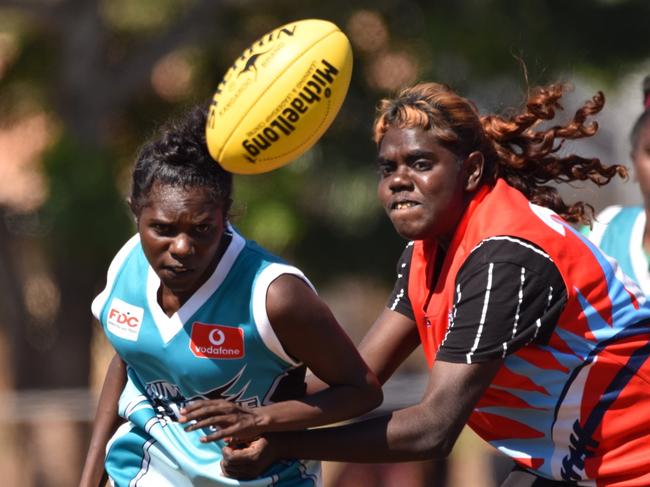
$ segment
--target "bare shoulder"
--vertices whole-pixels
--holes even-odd
[[[274,326],[284,323],[288,324],[316,320],[329,310],[325,304],[305,280],[298,276],[291,274],[281,274],[268,287],[266,300],[267,312],[269,319]]]

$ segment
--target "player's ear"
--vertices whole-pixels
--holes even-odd
[[[474,151],[467,156],[463,162],[463,166],[465,170],[466,176],[465,190],[469,192],[476,190],[481,183],[482,179],[484,164],[484,157],[482,153],[478,151]]]
[[[126,198],[126,202],[129,208],[130,209],[136,223],[137,225],[139,215],[137,209],[134,204],[132,199],[130,196]]]

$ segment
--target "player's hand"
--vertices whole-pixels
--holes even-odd
[[[209,442],[234,436],[239,441],[247,441],[258,437],[263,431],[263,426],[268,422],[266,417],[258,412],[255,408],[247,408],[225,400],[218,400],[201,400],[193,401],[180,410],[181,415],[179,419],[179,423],[191,423],[185,428],[187,432],[209,427],[214,427],[216,431],[201,438],[201,442]]]
[[[277,460],[275,451],[272,446],[273,442],[264,437],[261,437],[243,446],[235,447],[231,445],[225,446],[222,450],[223,459],[221,463],[222,470],[227,476],[239,479],[249,479],[258,477],[266,470]]]

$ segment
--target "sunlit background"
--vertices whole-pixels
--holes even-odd
[[[237,177],[233,221],[248,236],[306,270],[356,343],[387,301],[402,242],[394,233],[376,202],[374,156],[369,130],[377,100],[420,79],[445,82],[475,101],[481,112],[505,110],[522,102],[529,86],[555,81],[570,82],[575,87],[565,104],[568,111],[600,89],[608,99],[596,138],[564,149],[597,156],[608,162],[628,163],[628,131],[642,108],[640,82],[650,71],[650,45],[647,41],[650,4],[644,0],[546,0],[537,2],[450,0],[433,1],[393,0],[355,1],[219,0],[0,0],[0,469],[2,486],[75,486],[87,445],[96,397],[111,352],[88,308],[92,299],[102,286],[108,261],[134,228],[123,199],[128,191],[129,170],[137,148],[164,119],[208,98],[232,60],[257,37],[283,23],[309,17],[333,20],[350,37],[356,58],[349,95],[337,120],[318,145],[289,166],[263,176]],[[433,486],[431,467],[423,464],[368,468],[331,464],[326,466],[326,486]],[[494,486],[489,466],[494,459],[480,440],[465,432],[451,458],[448,486]],[[615,202],[628,204],[641,202],[634,177],[602,189],[569,187],[567,198],[587,199],[598,209]],[[393,387],[388,399],[395,404],[416,400],[422,385],[415,379],[408,388]],[[424,370],[418,353],[399,372],[413,378]]]

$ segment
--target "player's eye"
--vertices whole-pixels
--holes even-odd
[[[155,233],[162,236],[166,236],[170,234],[172,230],[170,225],[159,223],[153,223],[152,222],[151,227]]]
[[[393,163],[387,162],[379,162],[377,165],[377,170],[380,177],[385,177],[390,175],[395,170],[395,166]]]
[[[431,161],[423,159],[422,159],[415,161],[412,165],[413,168],[418,171],[428,171],[432,166],[433,165]]]

